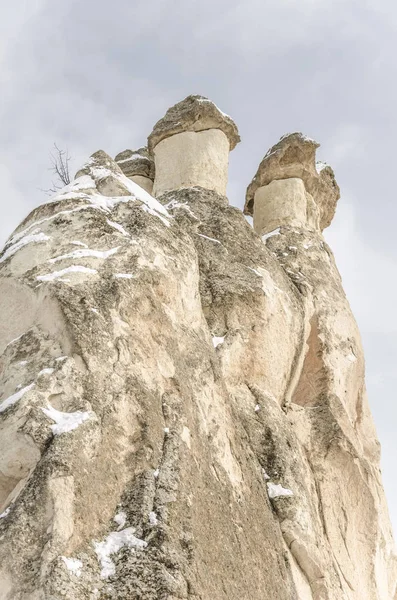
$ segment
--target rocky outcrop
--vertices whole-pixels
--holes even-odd
[[[228,177],[229,153],[240,140],[236,126],[230,117],[221,111],[214,103],[202,96],[189,96],[168,110],[163,118],[156,123],[148,139],[148,146],[155,159],[156,175],[153,192],[156,197],[170,190],[182,189],[197,186],[212,190],[225,196]]]
[[[142,147],[135,151],[129,150],[128,149],[120,153],[115,157],[115,161],[126,176],[139,185],[147,192],[151,193],[153,189],[153,184],[155,173],[155,168],[153,159],[150,156],[147,147]]]
[[[244,212],[249,215],[253,214],[256,194],[264,192],[269,185],[276,181],[293,179],[297,178],[303,182],[307,193],[310,197],[309,204],[314,204],[319,215],[319,225],[321,230],[329,226],[335,213],[336,205],[340,195],[340,191],[335,179],[332,167],[320,161],[316,163],[315,154],[319,144],[301,133],[294,133],[283,136],[278,143],[269,150],[259,165],[257,172],[247,190]],[[302,207],[305,202],[301,202]]]
[[[280,193],[284,213],[272,234],[258,235],[222,194],[200,184],[169,189],[155,199],[130,180],[108,155],[99,150],[77,174],[76,180],[50,202],[35,209],[13,234],[0,255],[0,431],[0,600],[110,599],[269,600],[396,600],[397,562],[379,470],[379,448],[365,394],[363,353],[359,333],[345,296],[332,254],[321,235],[320,223],[288,222],[288,204]],[[287,177],[299,198],[317,197],[307,190],[307,182],[295,172]],[[296,219],[298,203],[291,202],[292,219]],[[273,196],[262,196],[260,202],[274,202]],[[259,187],[271,186],[277,177]]]

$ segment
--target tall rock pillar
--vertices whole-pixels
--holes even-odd
[[[240,140],[236,126],[230,117],[219,110],[217,106],[205,97],[196,95],[191,95],[168,110],[163,118],[158,121],[148,139],[149,151],[153,153],[156,167],[156,172],[153,193],[156,197],[166,192],[196,186],[215,191],[225,196],[228,176],[228,165],[229,153]]]
[[[321,231],[331,223],[340,194],[332,168],[324,163],[315,163],[315,153],[320,144],[300,133],[292,133],[282,137],[278,143],[271,148],[260,163],[257,172],[247,190],[245,209],[246,214],[253,215],[255,232],[264,235],[283,225],[295,227],[302,227]]]

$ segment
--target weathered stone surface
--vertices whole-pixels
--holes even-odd
[[[237,127],[232,119],[218,108],[214,103],[204,96],[196,95],[191,95],[167,110],[164,117],[158,121],[148,139],[148,148],[151,153],[159,142],[171,136],[188,131],[191,132],[198,132],[211,129],[221,129],[228,139],[231,151],[232,151],[240,140]]]
[[[266,186],[259,187],[255,193],[255,198],[253,220],[254,230],[261,235],[271,232],[281,226],[302,227],[306,227],[315,229],[319,229],[319,211],[312,197],[305,189],[303,181],[297,178],[291,178],[280,180],[274,180]]]
[[[10,238],[0,256],[0,512],[0,600],[128,600],[397,600],[397,561],[379,470],[379,448],[365,394],[363,353],[358,329],[350,310],[333,257],[320,232],[305,226],[282,226],[275,236],[260,238],[224,196],[198,186],[168,192],[154,199],[127,178],[105,153],[98,152],[90,160],[73,183],[50,202],[33,211]]]
[[[156,197],[166,192],[194,186],[199,186],[225,196],[228,178],[229,143],[225,134],[220,129],[211,129],[205,131],[195,132],[187,131],[162,140],[154,149],[154,153],[156,168],[156,175],[152,194]]]
[[[336,205],[340,195],[340,191],[335,179],[332,168],[324,163],[318,163],[316,168],[315,156],[318,143],[300,133],[294,133],[283,136],[278,143],[271,148],[260,163],[256,174],[251,183],[247,188],[246,201],[244,209],[245,214],[252,215],[253,211],[255,194],[259,187],[265,186],[275,180],[294,178],[299,178],[303,180],[307,191],[313,198],[318,207],[320,214],[320,226],[321,230],[329,226],[335,213]]]
[[[153,181],[155,176],[155,170],[153,158],[149,156],[149,153],[147,147],[142,147],[134,151],[128,149],[120,153],[115,157],[115,161],[121,169],[124,174],[131,179],[135,176],[147,177]]]

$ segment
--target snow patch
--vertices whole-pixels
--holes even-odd
[[[106,251],[100,251],[88,249],[77,250],[70,253],[53,258],[48,261],[50,263],[54,263],[63,260],[78,258],[84,258],[88,257],[95,258],[106,259],[118,252],[119,246],[114,248]]]
[[[115,574],[116,568],[111,556],[118,553],[122,548],[127,547],[132,549],[141,550],[147,547],[147,542],[139,539],[133,535],[136,530],[132,527],[120,531],[111,533],[101,542],[94,542],[94,548],[102,568],[101,571],[101,577],[106,579]]]
[[[62,270],[47,274],[47,275],[38,276],[36,279],[40,281],[53,281],[62,277],[67,274],[77,272],[89,274],[97,274],[97,270],[78,265],[73,265]],[[61,279],[61,281],[71,281],[68,279]]]
[[[152,510],[149,514],[149,523],[153,526],[159,525],[158,524],[158,518],[155,512],[153,511]]]
[[[12,256],[22,248],[31,243],[42,243],[48,241],[50,237],[41,232],[37,229],[30,234],[25,236],[20,239],[15,243],[9,246],[4,252],[0,259],[0,263],[5,261]]]
[[[8,516],[9,512],[10,514],[11,507],[9,507],[1,514],[0,515],[0,519],[2,519]]]
[[[125,525],[127,520],[127,516],[125,512],[124,511],[120,511],[120,512],[116,514],[113,520],[119,525],[118,530],[122,529]]]
[[[70,244],[73,245],[80,246],[86,248],[88,248],[87,244],[84,243],[79,241],[71,241]]]
[[[264,276],[260,273],[260,272],[253,268],[249,267],[246,267],[250,270],[256,274],[257,276],[262,277]]]
[[[220,244],[222,243],[218,240],[207,236],[202,234],[196,234],[199,236],[210,241],[214,242],[218,244]]]
[[[323,169],[329,166],[328,164],[322,161],[317,161],[315,167],[316,165],[316,170],[319,175]]]
[[[270,499],[274,499],[279,497],[283,497],[292,496],[294,495],[292,491],[288,488],[284,488],[281,484],[275,484],[271,482],[267,482],[268,495]]]
[[[267,233],[262,236],[262,241],[265,241],[271,237],[278,235],[280,235],[280,227],[279,227],[274,230],[270,231],[272,232]]]
[[[0,405],[0,413],[4,412],[7,408],[13,405],[19,401],[22,397],[32,389],[34,388],[35,384],[36,383],[31,383],[31,384],[21,389],[17,392],[8,398],[3,401]]]
[[[123,227],[123,226],[116,222],[106,219],[107,224],[118,231],[123,235],[127,237],[130,237],[128,233]]]
[[[226,336],[220,337],[216,337],[216,336],[212,338],[212,340],[214,348],[216,348],[220,345],[224,343],[225,337]]]
[[[259,412],[260,410],[260,405],[258,404],[256,405],[254,410],[256,411],[254,412]]]
[[[210,100],[206,98],[198,98],[197,101],[202,103],[204,102],[212,104],[225,118],[231,119],[231,117],[227,114],[222,111],[215,103]]]
[[[81,560],[62,556],[62,559],[69,571],[73,573],[78,577],[80,577],[83,566],[83,564]]]
[[[153,473],[154,478],[156,479],[158,478],[160,473],[159,469],[156,469]]]
[[[51,375],[54,371],[54,369],[52,368],[45,368],[38,373],[37,377],[39,377],[43,375]]]
[[[78,411],[71,413],[66,413],[58,411],[49,405],[49,408],[44,408],[40,409],[45,413],[45,415],[56,423],[50,426],[54,435],[58,435],[69,432],[75,429],[85,421],[90,418],[90,414],[87,412]]]
[[[130,279],[134,278],[134,275],[129,273],[118,273],[114,274],[114,277],[120,279]]]

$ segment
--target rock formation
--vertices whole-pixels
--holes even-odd
[[[254,230],[224,196],[229,152],[240,139],[234,122],[204,97],[191,96],[168,111],[149,137],[148,147],[155,160],[154,198],[136,183],[135,176],[151,178],[152,170],[137,172],[135,153],[149,161],[144,151],[122,153],[113,160],[102,151],[96,152],[56,198],[34,210],[11,236],[0,256],[0,600],[110,600],[397,600],[397,560],[379,469],[379,447],[365,393],[363,353],[359,333],[345,296],[334,259],[320,232],[331,222],[339,192],[331,167],[315,170],[316,143],[297,133],[285,137],[267,154],[247,192],[246,211],[254,215]]]
[[[130,150],[126,150],[118,154],[115,158],[116,162],[126,176],[136,183],[146,191],[152,193],[155,174],[155,169],[154,160],[150,156],[147,147],[142,147],[135,151]]]

